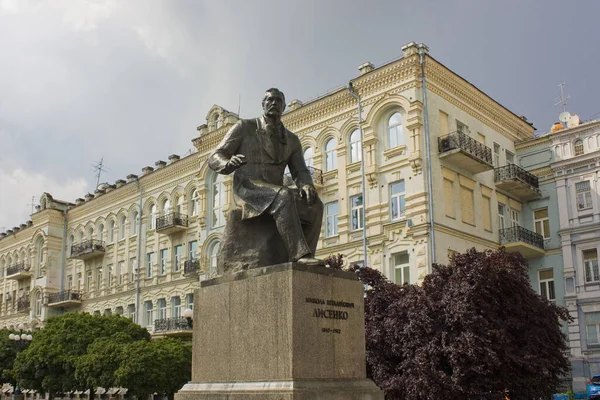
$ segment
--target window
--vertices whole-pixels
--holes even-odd
[[[590,181],[584,181],[576,183],[576,190],[578,206],[578,210],[592,209],[592,197],[591,192]]]
[[[159,275],[163,275],[166,274],[167,269],[167,265],[169,254],[169,253],[168,249],[161,249],[159,254],[160,258],[159,263],[159,272],[158,270]]]
[[[500,145],[496,143],[493,143],[494,161],[494,165],[496,168],[500,167]]]
[[[102,286],[103,280],[103,272],[102,267],[98,267],[100,268],[97,268],[96,287],[97,290],[101,289],[103,285]]]
[[[550,238],[548,208],[543,208],[534,211],[534,224],[536,233],[541,234],[545,239]]]
[[[455,218],[454,194],[454,181],[444,178],[443,180],[444,190],[444,201],[445,215],[451,218]]]
[[[177,245],[174,249],[174,256],[173,271],[175,272],[179,272],[181,268],[182,257],[183,251],[183,246],[181,245]]]
[[[108,225],[107,238],[108,243],[113,243],[114,241],[114,235],[115,221],[113,220],[111,220]]]
[[[76,290],[79,292],[81,292],[83,284],[82,279],[82,273],[80,272],[78,273],[77,274],[77,283]]]
[[[153,323],[153,306],[152,301],[145,301],[144,304],[144,308],[145,320],[144,322],[146,326],[151,326]]]
[[[210,271],[211,276],[217,272],[217,267],[218,255],[220,248],[220,241],[213,241],[215,242],[211,243],[208,249],[208,256]]]
[[[151,252],[147,253],[147,259],[146,257],[147,262],[146,269],[146,276],[147,278],[151,278],[153,275],[153,271],[154,259],[155,257],[154,252]]]
[[[105,239],[103,237],[104,233],[104,226],[105,225],[101,224],[98,226],[97,235],[97,240],[102,241]]]
[[[325,204],[325,236],[330,237],[334,236],[338,234],[338,202],[337,201],[333,202]]]
[[[469,130],[467,125],[458,120],[456,120],[457,133],[458,132],[462,133],[466,135],[470,134],[469,133]]]
[[[188,260],[195,260],[197,256],[196,254],[197,252],[197,241],[190,241],[188,247]]]
[[[42,311],[42,293],[39,291],[37,291],[35,295],[34,308],[34,313],[36,317],[41,317]]]
[[[198,214],[199,198],[199,194],[197,190],[193,190],[192,192],[191,199],[191,208],[190,212],[192,216],[197,216]]]
[[[477,135],[477,139],[480,143],[485,145],[485,135],[482,134],[478,132]]]
[[[460,186],[460,190],[461,196],[460,200],[461,202],[461,208],[462,220],[463,222],[471,225],[475,225],[474,210],[474,196],[473,191],[469,188],[464,186]]]
[[[184,203],[185,199],[183,194],[182,194],[177,197],[176,213],[183,214],[184,212]]]
[[[223,209],[225,205],[226,199],[225,193],[224,176],[221,174],[216,174],[216,172],[213,176],[213,180],[211,190],[211,207],[212,211],[211,222],[211,227],[214,229],[223,226],[225,223],[224,213]]]
[[[92,240],[93,232],[93,228],[91,227],[87,229],[86,234],[86,240]]]
[[[397,220],[405,216],[405,183],[404,180],[390,184],[390,194],[391,216],[391,220]]]
[[[553,302],[556,298],[555,293],[553,272],[552,268],[547,270],[543,270],[538,272],[539,276],[539,281],[540,295],[544,298]]]
[[[192,293],[190,293],[186,295],[186,307],[192,309],[193,311],[194,307],[194,294]]]
[[[91,290],[92,278],[92,271],[90,270],[89,269],[86,273],[86,277],[85,288],[86,292],[88,292]]]
[[[156,226],[157,208],[155,204],[152,204],[150,208],[150,215],[149,226],[151,230],[153,230],[157,227]]]
[[[125,238],[125,230],[126,222],[126,218],[123,214],[123,216],[121,216],[119,220],[118,235],[118,239],[120,240]]]
[[[157,319],[166,319],[167,317],[167,307],[166,300],[163,298],[157,300],[157,310],[158,312]]]
[[[519,211],[514,209],[510,209],[511,225],[511,227],[515,228],[520,226],[520,215]]]
[[[130,319],[135,321],[135,304],[129,304],[127,307],[127,315]]]
[[[165,199],[162,204],[161,215],[168,215],[170,212],[171,208],[169,199]]]
[[[130,258],[130,263],[131,282],[133,282],[136,280],[137,272],[137,260],[134,256],[133,258]]]
[[[124,277],[126,272],[125,269],[125,262],[123,261],[119,261],[117,267],[117,274],[118,284],[120,285],[124,283]]]
[[[587,345],[600,345],[600,312],[590,312],[585,314],[585,318],[587,339]]]
[[[498,203],[498,229],[501,231],[505,229],[505,205]]]
[[[67,290],[70,291],[73,289],[73,279],[72,275],[68,275],[67,278]]]
[[[363,228],[364,221],[364,217],[363,198],[361,193],[360,195],[352,196],[350,200],[351,207],[351,230],[359,230]]]
[[[313,167],[314,161],[314,155],[312,147],[308,147],[304,152],[304,158],[305,162],[308,167]]]
[[[403,253],[393,254],[391,258],[393,270],[393,275],[394,283],[401,285],[406,283],[410,285],[410,276],[409,255],[405,252],[401,252]]]
[[[41,277],[42,275],[42,265],[44,257],[44,241],[42,237],[38,237],[36,241],[35,250],[35,255],[36,273],[37,277]],[[17,263],[17,257],[15,256],[14,262]],[[26,260],[21,260],[24,261]]]
[[[598,266],[597,249],[583,250],[583,257],[585,273],[585,283],[600,282],[600,274]]]
[[[574,155],[577,156],[584,154],[584,148],[583,141],[580,139],[579,139],[574,142]]]
[[[402,119],[400,113],[396,112],[389,117],[387,125],[388,135],[388,144],[389,148],[400,146],[404,144],[403,136]]]
[[[360,131],[357,129],[351,133],[350,138],[350,163],[359,162],[362,158],[362,145]]]
[[[507,150],[505,152],[506,163],[509,164],[514,164],[514,154],[511,152]]]
[[[108,284],[108,287],[112,287],[113,283],[114,283],[113,278],[113,273],[114,273],[112,264],[108,264],[110,265],[107,265]]]
[[[484,229],[491,232],[492,231],[491,220],[491,200],[488,196],[482,195],[482,209],[483,225]]]
[[[119,306],[115,308],[115,314],[120,316],[123,315],[123,307],[121,306]]]
[[[181,300],[179,296],[175,296],[171,298],[171,314],[173,318],[177,318],[182,316],[181,308]]]
[[[133,211],[132,215],[131,222],[130,230],[131,236],[137,235],[138,233],[139,218],[139,214],[137,211]]]
[[[68,252],[70,257],[72,254],[72,248],[74,244],[74,236],[72,235],[70,235],[68,241]]]
[[[326,156],[326,160],[325,171],[329,171],[337,169],[337,155],[336,144],[334,139],[330,139],[326,144],[325,149]]]

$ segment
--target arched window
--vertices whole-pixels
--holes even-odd
[[[350,136],[350,163],[359,162],[362,158],[362,144],[359,130],[355,129]]]
[[[308,147],[304,152],[304,158],[305,162],[308,167],[313,167],[314,161],[314,155],[312,147]]]
[[[179,195],[177,199],[176,212],[180,214],[183,214],[184,212],[184,207],[185,199],[183,195]]]
[[[1,279],[4,275],[4,272],[6,268],[6,261],[7,260],[3,259],[1,260],[0,261],[0,277]]]
[[[97,240],[102,241],[104,240],[104,236],[103,238],[104,232],[104,226],[103,224],[99,224],[97,232]]]
[[[574,143],[574,155],[577,156],[584,154],[584,149],[583,142],[581,139],[577,139]]]
[[[150,208],[150,217],[149,215],[150,220],[148,221],[149,223],[149,228],[153,231],[156,227],[157,208],[156,204],[152,204]]]
[[[214,242],[209,245],[207,254],[208,256],[209,271],[209,276],[215,275],[217,272],[217,265],[218,255],[220,248],[220,242],[219,240],[215,240]]]
[[[83,232],[81,231],[79,231],[77,237],[78,243],[84,242],[83,241]]]
[[[223,209],[226,201],[224,180],[224,176],[221,174],[212,174],[211,195],[211,204],[210,206],[212,210],[211,219],[211,227],[214,229],[223,226],[225,223],[224,213]]]
[[[130,228],[130,232],[131,236],[137,235],[138,231],[139,219],[139,214],[136,210],[132,212],[132,216],[130,221],[131,225]]]
[[[388,120],[387,126],[388,134],[388,144],[389,148],[397,147],[404,144],[402,121],[401,114],[396,111]]]
[[[92,240],[93,232],[93,228],[91,227],[89,227],[86,232],[86,240]]]
[[[126,216],[124,215],[122,215],[119,220],[118,233],[118,239],[120,240],[124,238],[125,236]]]
[[[332,138],[327,142],[325,147],[326,159],[326,164],[325,169],[326,171],[330,171],[336,169],[337,169],[337,157],[336,144],[334,139]]]
[[[199,195],[198,190],[194,189],[192,192],[191,196],[190,209],[190,213],[193,217],[198,215],[199,207]]]
[[[35,295],[34,304],[34,313],[36,317],[41,317],[42,313],[42,293],[38,290]]]
[[[42,272],[43,254],[43,249],[44,241],[42,237],[38,237],[35,244],[35,269],[37,278],[42,276]]]
[[[110,222],[109,220],[107,235],[107,242],[109,243],[113,243],[114,239],[115,220],[112,220]]]
[[[170,208],[171,208],[169,199],[165,199],[162,204],[161,215],[168,215],[170,212]]]

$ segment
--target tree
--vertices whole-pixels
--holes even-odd
[[[14,370],[16,376],[22,386],[42,392],[47,392],[52,396],[57,393],[68,391],[90,389],[90,397],[93,397],[93,379],[85,374],[83,369],[76,375],[76,369],[79,358],[87,354],[88,347],[93,348],[92,344],[97,340],[110,339],[128,342],[151,339],[148,331],[127,318],[119,316],[95,316],[85,313],[69,313],[56,317],[50,318],[43,330],[37,332],[35,339],[28,348],[20,353],[15,361]]]
[[[467,253],[453,256],[449,265],[434,265],[432,273],[426,277],[421,285],[394,285],[377,271],[369,268],[351,267],[367,287],[365,302],[366,339],[368,375],[386,392],[387,399],[426,400],[443,399],[503,399],[504,390],[509,389],[514,399],[550,398],[558,389],[561,377],[569,371],[566,338],[561,329],[561,322],[570,320],[567,310],[542,298],[532,290],[527,274],[527,264],[520,254],[508,253],[504,250],[479,252],[472,248]],[[341,262],[334,260],[327,264],[340,269]]]
[[[17,355],[20,350],[17,343],[9,339],[9,334],[17,334],[21,333],[4,328],[0,330],[0,386],[7,383],[15,385],[16,381],[13,371],[13,365]]]
[[[154,393],[165,393],[172,399],[175,392],[191,379],[191,365],[192,351],[190,346],[176,339],[167,338],[155,340],[149,342],[143,341],[130,343],[122,348],[122,361],[115,373],[116,381],[119,386],[128,387],[128,392],[140,398],[145,398]]]

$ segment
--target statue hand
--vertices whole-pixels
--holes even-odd
[[[304,185],[300,190],[300,194],[302,198],[306,199],[307,203],[310,204],[314,203],[315,200],[317,195],[316,191],[313,186],[308,185]]]
[[[246,164],[245,156],[241,154],[239,154],[231,157],[231,158],[228,162],[228,166],[231,166],[234,170],[238,168],[244,164]]]

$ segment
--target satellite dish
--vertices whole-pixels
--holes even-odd
[[[565,111],[564,111],[559,114],[559,120],[563,123],[567,123],[569,120],[571,116],[569,112]]]

